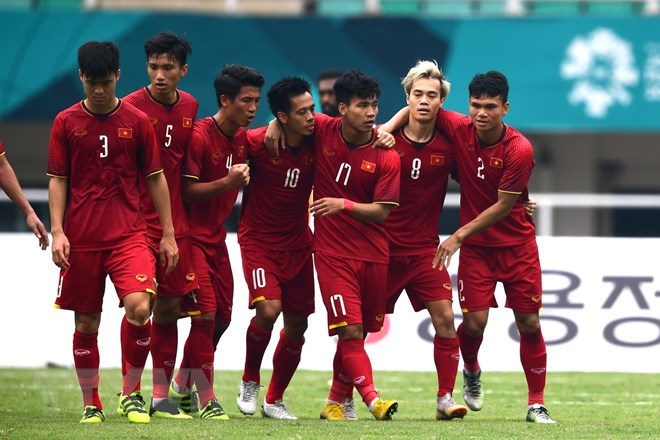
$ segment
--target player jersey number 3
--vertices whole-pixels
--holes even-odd
[[[99,139],[101,141],[101,145],[100,158],[104,158],[108,157],[108,137],[105,135],[101,135],[100,134]]]

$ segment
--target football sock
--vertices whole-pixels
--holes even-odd
[[[153,322],[151,328],[151,352],[153,364],[153,397],[155,403],[159,399],[167,398],[168,394],[169,385],[172,379],[176,358],[178,338],[178,333],[177,324],[161,324]]]
[[[345,371],[362,398],[363,402],[368,405],[378,398],[378,394],[374,386],[372,368],[369,358],[364,348],[364,339],[350,339],[339,339],[337,344],[341,347],[341,359]]]
[[[438,381],[438,396],[443,396],[447,393],[452,394],[455,384],[459,360],[459,344],[458,337],[450,338],[443,338],[436,335],[433,342],[434,350],[434,359]]]
[[[246,334],[246,356],[244,370],[242,381],[253,381],[260,384],[260,370],[264,354],[271,338],[272,329],[266,330],[259,328],[255,323],[255,318],[252,318],[248,327]]]
[[[295,341],[288,338],[283,329],[280,332],[280,338],[273,357],[273,370],[266,396],[266,402],[273,403],[278,400],[282,399],[284,392],[289,384],[300,362],[302,348],[305,341],[303,337],[300,341]]]
[[[191,383],[196,386],[203,407],[208,403],[208,401],[215,398],[213,387],[214,381],[214,365],[215,351],[213,345],[213,335],[215,324],[213,320],[203,319],[193,319],[187,345],[189,352]]]
[[[99,333],[82,333],[75,329],[73,340],[73,351],[74,363],[76,372],[83,397],[83,406],[93,405],[102,411],[102,404],[98,393],[99,381],[99,369],[100,361],[97,338]]]
[[[460,347],[460,351],[463,357],[464,369],[471,372],[475,372],[480,370],[480,366],[478,360],[478,354],[480,346],[483,340],[483,335],[477,338],[471,337],[465,330],[463,323],[458,326],[457,331]]]
[[[336,351],[333,361],[333,379],[328,398],[328,403],[332,402],[341,403],[346,396],[351,395],[354,387],[352,382],[345,373],[342,361],[341,352],[341,345],[337,344]]]
[[[122,350],[126,364],[126,372],[123,376],[122,391],[122,395],[129,395],[139,389],[140,380],[150,349],[151,320],[148,320],[146,324],[142,326],[137,326],[129,322],[124,315],[121,325],[121,336]]]
[[[528,405],[544,402],[544,391],[546,380],[546,373],[547,355],[545,342],[540,329],[532,333],[520,333],[520,356],[528,387]]]

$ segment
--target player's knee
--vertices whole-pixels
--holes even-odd
[[[100,324],[100,314],[82,314],[76,313],[75,320],[75,327],[78,332],[83,333],[89,334],[98,332]]]

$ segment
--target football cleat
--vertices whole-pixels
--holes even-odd
[[[155,405],[153,403],[153,398],[152,400],[149,412],[150,417],[158,418],[173,419],[192,419],[192,417],[180,410],[179,406],[175,403],[171,402],[167,400],[162,401]]]
[[[222,407],[216,399],[211,399],[204,408],[201,413],[200,417],[201,419],[216,420],[230,420],[229,416],[225,413]]]
[[[264,402],[261,408],[261,413],[263,417],[281,420],[297,420],[298,418],[291,413],[288,409],[287,405],[281,400],[276,400],[274,404],[268,404],[264,398]]]
[[[550,424],[555,424],[556,422],[550,417],[548,412],[544,405],[538,403],[533,405],[529,406],[526,418],[527,422],[535,423]]]
[[[397,412],[398,408],[398,403],[393,400],[384,400],[379,398],[373,403],[373,407],[374,408],[370,409],[374,417],[378,420],[391,420],[393,414]]]
[[[84,409],[83,415],[79,423],[100,423],[105,421],[105,416],[102,410],[98,409],[97,407],[92,405],[87,405]]]
[[[245,415],[252,415],[256,413],[258,404],[258,397],[260,385],[253,381],[241,381],[237,398],[237,405],[240,412]]]
[[[474,372],[470,372],[463,370],[464,385],[463,390],[463,395],[466,405],[473,411],[480,411],[483,406],[483,394],[481,378],[481,370]]]
[[[129,422],[139,424],[145,424],[150,423],[150,418],[149,414],[145,408],[145,402],[139,391],[136,391],[127,396],[121,395],[119,398],[118,415],[128,417]]]
[[[320,414],[320,418],[330,421],[341,421],[346,420],[344,413],[344,408],[341,404],[334,402],[326,402]]]
[[[447,393],[443,396],[438,397],[437,401],[436,420],[450,420],[456,418],[463,418],[466,414],[468,412],[468,408],[462,405],[457,404],[449,393]]]

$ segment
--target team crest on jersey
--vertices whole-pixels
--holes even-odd
[[[541,301],[541,296],[534,296],[536,297],[532,297],[533,302],[538,303],[542,302]]]
[[[158,122],[159,121],[155,118],[150,118],[150,123],[151,121],[152,126],[156,126]]]
[[[270,160],[273,165],[278,165],[282,162],[282,158],[278,156],[274,157],[271,157]]]
[[[474,150],[474,145],[470,143],[466,142],[465,146],[467,150],[471,151]]]
[[[224,158],[224,154],[221,152],[214,152],[212,156],[214,160],[220,160]]]
[[[335,155],[337,153],[333,150],[330,150],[324,147],[323,150],[324,155],[328,157],[331,157]]]
[[[118,137],[121,138],[131,139],[133,137],[132,134],[132,128],[119,128],[118,131]]]
[[[451,283],[444,283],[443,286],[446,290],[452,290],[452,286]]]
[[[365,160],[363,160],[361,165],[361,169],[368,172],[373,173],[374,173],[376,168],[376,164]]]
[[[382,314],[380,314],[375,317],[375,318],[377,322],[382,322],[384,319],[384,315]]]
[[[430,160],[430,164],[435,166],[439,166],[444,165],[444,156],[440,155],[431,155]]]
[[[75,136],[78,137],[82,137],[86,135],[87,133],[87,131],[85,130],[76,130],[74,133]]]
[[[193,118],[183,118],[182,121],[182,126],[185,128],[191,128],[193,124],[192,119]]]
[[[138,281],[143,282],[147,281],[148,277],[148,276],[143,274],[139,274],[135,276]]]
[[[403,157],[404,156],[404,152],[399,150],[396,150],[396,151],[400,157]]]
[[[313,155],[309,155],[304,157],[304,165],[306,165],[306,166],[314,164],[315,160],[315,158]]]
[[[503,166],[503,160],[499,158],[493,157],[491,157],[490,160],[490,166],[496,168],[502,168]]]
[[[237,154],[240,156],[245,156],[245,146],[238,146],[237,149]]]
[[[194,273],[189,273],[186,275],[186,279],[189,281],[194,281],[195,279],[196,278]]]

